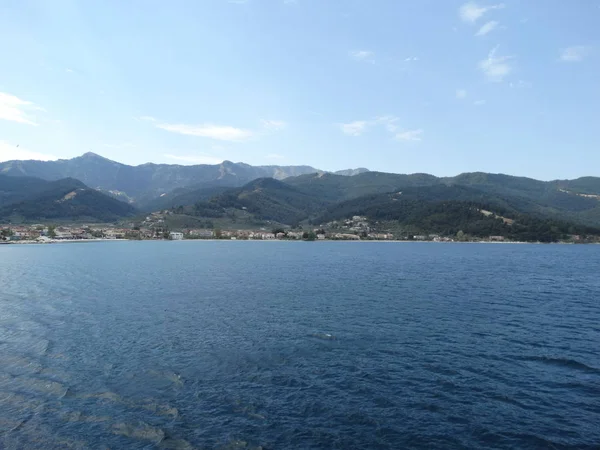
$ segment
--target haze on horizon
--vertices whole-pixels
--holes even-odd
[[[214,0],[210,2],[124,3],[113,0],[103,2],[23,0],[0,5],[0,161],[19,159],[68,159],[90,151],[116,161],[133,165],[149,162],[177,164],[214,164],[226,160],[258,165],[307,165],[329,171],[359,167],[398,173],[424,172],[440,176],[479,171],[520,175],[545,180],[595,175],[599,166],[600,66],[600,5],[596,2],[567,2],[552,0],[542,4],[519,1],[458,2],[376,0],[347,2],[304,0]]]

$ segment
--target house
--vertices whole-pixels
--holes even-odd
[[[360,240],[360,237],[356,235],[352,234],[343,234],[339,233],[334,235],[334,239],[349,240]]]
[[[55,238],[58,239],[64,240],[73,239],[73,233],[72,235],[71,231],[65,230],[56,230],[55,233]]]
[[[184,235],[180,232],[170,232],[169,237],[172,240],[183,240]]]
[[[212,238],[214,235],[213,231],[209,230],[199,229],[189,230],[189,234],[192,236],[200,238]]]

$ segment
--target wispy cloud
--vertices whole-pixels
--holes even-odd
[[[499,22],[492,20],[493,21],[489,21],[480,27],[475,36],[484,36],[491,32],[497,28],[499,24]]]
[[[415,129],[413,130],[407,130],[396,134],[395,137],[396,140],[405,141],[421,141],[422,139],[421,137],[423,133],[423,129]]]
[[[565,62],[580,62],[588,55],[589,51],[589,47],[583,46],[573,46],[562,49],[560,56],[560,61]]]
[[[203,154],[181,155],[166,154],[162,155],[166,158],[180,162],[192,164],[210,164],[208,165],[220,164],[225,159]]]
[[[278,131],[286,128],[287,127],[287,123],[281,120],[267,120],[263,119],[262,118],[261,123],[263,127],[264,128],[269,131]]]
[[[370,120],[362,120],[341,124],[339,125],[342,132],[351,136],[359,136],[366,132],[371,128],[382,127],[388,132],[392,134],[396,140],[402,140],[406,141],[411,140],[416,141],[421,140],[420,136],[424,131],[420,129],[400,131],[398,123],[400,119],[398,117],[391,115],[385,115],[381,116],[378,116]]]
[[[412,57],[408,57],[404,59],[404,62],[414,62],[419,60],[419,58],[414,56]]]
[[[373,63],[374,61],[373,56],[374,58],[374,54],[372,51],[364,50],[356,50],[354,51],[350,51],[349,54],[353,59],[357,61],[368,62]]]
[[[519,80],[515,82],[511,82],[509,85],[510,88],[520,89],[529,88],[532,86],[532,83],[527,81],[521,80]]]
[[[353,122],[340,124],[341,131],[347,134],[353,136],[359,136],[365,132],[369,125],[369,121],[355,121]]]
[[[151,123],[156,127],[163,130],[175,133],[192,136],[201,137],[224,141],[235,142],[243,142],[258,137],[267,133],[279,131],[287,127],[287,123],[280,120],[261,120],[261,129],[248,129],[225,125],[218,125],[210,123],[198,124],[174,124],[162,122],[155,118],[150,116],[141,116],[138,120],[146,121]]]
[[[477,100],[473,102],[473,105],[478,106],[482,106],[487,102],[484,100]]]
[[[379,124],[384,126],[389,132],[393,133],[397,131],[398,127],[397,123],[399,120],[399,118],[395,116],[388,115],[384,116],[380,116],[375,118],[372,122],[375,124]]]
[[[455,95],[457,99],[461,100],[466,98],[467,96],[467,91],[464,89],[457,89]]]
[[[504,78],[512,72],[512,67],[509,60],[514,59],[510,56],[497,56],[498,46],[490,51],[487,58],[479,62],[478,67],[484,74],[489,81],[496,82],[502,82]]]
[[[267,158],[272,159],[276,159],[280,160],[285,158],[284,156],[279,154],[273,153],[267,155]]]
[[[57,160],[59,157],[49,154],[41,153],[29,150],[24,148],[19,145],[11,144],[4,141],[0,141],[0,162],[15,160],[38,160],[42,161]]]
[[[185,135],[209,138],[219,140],[235,142],[239,142],[247,140],[251,138],[256,134],[253,131],[236,127],[211,124],[190,125],[188,124],[179,124],[157,123],[155,127],[168,131]]]
[[[459,16],[462,21],[469,23],[474,23],[489,11],[504,8],[505,5],[501,3],[499,4],[483,6],[478,4],[474,2],[469,2],[462,5],[459,9]]]
[[[44,109],[29,101],[24,100],[12,95],[6,93],[0,92],[0,120],[6,120],[24,124],[36,126],[38,125],[29,114],[30,111],[44,111]]]

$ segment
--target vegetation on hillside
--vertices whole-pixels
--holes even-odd
[[[39,221],[50,219],[67,219],[71,220],[84,219],[90,219],[103,222],[113,221],[133,214],[135,210],[132,206],[114,199],[86,186],[80,181],[70,178],[63,179],[52,182],[37,179],[36,181],[28,180],[26,186],[22,183],[7,182],[4,178],[15,178],[13,177],[1,177],[4,192],[4,198],[13,198],[13,202],[5,202],[0,208],[0,221],[16,220]],[[19,195],[11,195],[14,190],[18,191]],[[12,191],[7,189],[10,183]]]

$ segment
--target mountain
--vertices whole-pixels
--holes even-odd
[[[554,242],[574,234],[600,235],[600,229],[551,219],[543,219],[504,208],[498,203],[498,199],[482,196],[474,189],[452,186],[431,186],[433,187],[410,188],[402,192],[370,195],[339,203],[329,208],[322,216],[317,219],[317,223],[330,223],[356,216],[363,216],[376,223],[384,222],[408,235],[437,233],[446,236],[455,236],[463,233],[478,237],[501,236],[512,240],[529,241]]]
[[[242,163],[233,163],[228,161],[215,165],[201,165],[187,166],[149,163],[137,166],[131,166],[119,163],[90,152],[74,159],[51,161],[12,161],[0,163],[0,175],[37,177],[46,180],[56,180],[69,177],[77,179],[89,186],[106,192],[115,197],[131,203],[142,205],[176,189],[194,185],[198,187],[214,187],[218,186],[239,187],[257,178],[270,177],[277,179],[319,172],[316,168],[305,166],[253,166]]]
[[[600,178],[588,177],[576,180],[546,182],[523,177],[517,177],[500,174],[478,173],[467,173],[452,177],[440,178],[425,174],[406,175],[375,172],[366,172],[350,177],[345,177],[333,174],[312,174],[286,179],[285,182],[299,189],[332,202],[338,202],[368,195],[393,192],[412,187],[424,187],[440,185],[469,187],[479,192],[479,196],[499,202],[505,207],[524,214],[529,214],[539,217],[549,217],[561,220],[573,221],[594,226],[600,225]]]
[[[436,234],[453,237],[461,232],[476,237],[500,236],[514,240],[552,242],[577,234],[600,236],[600,227],[592,227],[565,220],[523,212],[524,204],[533,210],[536,204],[523,197],[496,195],[474,187],[440,183],[427,186],[418,185],[428,178],[420,176],[399,179],[415,184],[383,193],[378,192],[349,199],[338,200],[349,193],[341,188],[328,197],[322,195],[323,185],[315,184],[314,180],[332,179],[328,174],[318,177],[299,177],[304,180],[303,187],[268,178],[255,180],[240,188],[229,189],[207,200],[199,201],[192,205],[175,207],[171,211],[180,217],[188,215],[196,218],[217,219],[222,225],[228,221],[253,226],[276,226],[282,224],[295,227],[304,222],[330,230],[348,229],[347,220],[356,216],[365,217],[374,228],[388,232],[392,229],[397,235]],[[372,184],[358,182],[359,186],[380,189],[387,187],[390,178],[382,177],[384,181],[374,188]],[[344,182],[334,177],[338,187]]]
[[[369,171],[363,168],[343,170],[336,173],[324,172],[309,166],[254,166],[226,161],[220,164],[187,166],[162,164],[124,165],[91,153],[87,153],[77,158],[47,162],[35,161],[11,161],[0,164],[0,174],[27,179],[33,190],[38,182],[32,181],[31,177],[54,180],[70,177],[76,179],[117,199],[125,201],[144,211],[151,211],[176,207],[203,204],[204,211],[214,214],[223,210],[222,204],[236,197],[240,206],[243,198],[246,211],[256,207],[257,217],[274,217],[266,203],[285,206],[278,217],[287,220],[319,216],[326,206],[364,196],[402,191],[411,188],[439,186],[471,187],[474,198],[465,201],[491,202],[516,214],[524,214],[536,217],[575,222],[592,226],[600,225],[600,177],[585,177],[574,180],[539,181],[530,178],[480,172],[460,174],[454,177],[437,177],[423,173],[407,175]],[[267,178],[284,182],[268,187],[265,180],[260,188],[248,183]],[[3,193],[0,202],[14,201],[24,196],[14,191],[10,194]],[[296,196],[293,202],[282,201],[280,195],[292,195]]]
[[[286,179],[285,183],[328,201],[335,202],[355,198],[367,194],[391,192],[403,186],[428,186],[441,183],[439,179],[432,175],[422,174],[405,175],[379,172],[364,172],[351,177],[328,173],[310,174]]]
[[[293,187],[281,181],[270,178],[262,178],[253,181],[240,188],[230,189],[215,196],[209,200],[196,202],[192,208],[180,208],[176,211],[207,217],[221,217],[233,211],[237,211],[238,216],[244,216],[251,215],[256,221],[272,221],[284,224],[297,224],[311,215],[322,211],[329,203]]]
[[[30,177],[13,177],[2,175],[0,175],[0,207],[23,200],[30,196],[43,192],[46,188],[48,184],[47,182],[38,178]]]
[[[352,169],[340,170],[333,173],[337,175],[348,176],[354,176],[362,173],[369,172],[369,169],[363,168],[359,168],[355,169]]]
[[[113,221],[133,214],[136,210],[130,205],[110,197],[94,189],[88,187],[80,181],[72,178],[67,178],[54,181],[47,181],[30,177],[12,177],[0,174],[0,221],[89,220],[101,222]]]

